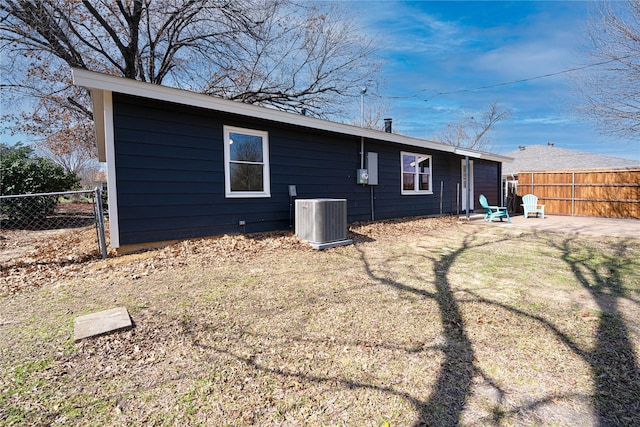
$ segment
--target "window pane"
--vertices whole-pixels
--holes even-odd
[[[258,136],[235,133],[229,133],[229,147],[230,161],[263,162],[263,157],[262,151],[263,147],[262,142],[262,137]]]
[[[420,190],[430,190],[429,185],[429,174],[420,174]]]
[[[420,173],[428,173],[430,172],[429,167],[429,158],[422,157],[418,157],[418,169]]]
[[[411,191],[415,190],[415,175],[411,173],[403,173],[403,190]]]
[[[260,192],[264,191],[263,184],[263,165],[230,163],[230,169],[231,191],[243,191]]]
[[[415,172],[416,169],[415,156],[409,155],[404,155],[403,153],[402,158],[403,168],[403,172]]]

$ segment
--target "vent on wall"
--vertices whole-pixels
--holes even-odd
[[[347,199],[299,199],[295,201],[295,231],[298,236],[307,242],[316,249],[323,249],[331,247],[352,244],[351,240],[347,239]]]

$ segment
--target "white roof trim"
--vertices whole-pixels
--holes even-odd
[[[104,91],[94,91],[91,96],[92,100],[94,114],[95,134],[97,144],[98,156],[98,160],[101,162],[106,162],[107,158],[106,157],[105,147],[106,143],[105,138],[105,114],[100,113],[105,111],[104,102]]]
[[[463,154],[459,153],[459,149],[453,146],[436,142],[409,137],[315,118],[244,103],[159,85],[74,68],[72,71],[74,84],[89,89],[94,97],[101,97],[104,91],[121,93],[224,112],[268,120],[276,122],[360,137],[453,153],[476,158],[481,158],[501,162],[508,162],[512,160],[508,157],[465,149]],[[98,142],[103,148],[105,142],[100,135],[105,135],[102,121],[95,121]],[[94,101],[94,116],[103,115],[103,111],[96,111],[95,108],[101,108],[99,103]]]

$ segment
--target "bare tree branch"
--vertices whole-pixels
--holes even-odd
[[[628,0],[624,2],[602,2],[599,6],[597,15],[590,24],[590,39],[592,60],[601,66],[589,68],[584,72],[573,76],[574,85],[582,103],[575,108],[579,113],[594,121],[603,133],[623,139],[637,139],[640,135],[640,0]]]
[[[491,143],[488,135],[495,127],[499,122],[506,120],[511,116],[511,112],[507,109],[503,109],[497,102],[493,102],[486,111],[474,115],[466,113],[456,122],[447,124],[445,128],[436,139],[449,145],[473,149],[481,151],[489,151]]]
[[[77,130],[76,144],[84,144],[92,115],[88,95],[69,85],[69,67],[76,67],[148,82],[182,88],[245,102],[323,117],[348,117],[345,106],[357,96],[358,88],[378,70],[379,64],[372,59],[374,51],[372,40],[362,35],[351,19],[336,6],[299,4],[288,0],[0,0],[0,52],[3,56],[3,67],[9,67],[9,77],[3,72],[3,87],[21,87],[21,96],[28,94],[35,100],[33,113],[27,114],[7,113],[2,120],[13,122],[13,131],[29,133],[53,144],[50,152],[73,151],[71,128]],[[11,102],[10,97],[3,97],[3,103]]]

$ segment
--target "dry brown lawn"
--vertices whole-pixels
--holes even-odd
[[[461,425],[640,425],[640,239],[594,238],[566,234],[530,232],[489,225],[425,218],[355,225],[350,230],[354,245],[316,252],[289,234],[259,234],[182,242],[163,249],[102,260],[75,254],[79,232],[53,238],[33,253],[3,261],[0,279],[0,425],[288,425],[375,426]],[[119,306],[126,306],[136,326],[132,330],[74,343],[72,322],[77,316]]]

